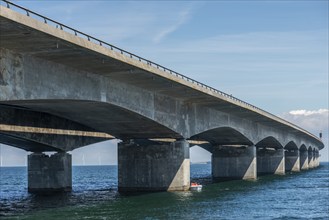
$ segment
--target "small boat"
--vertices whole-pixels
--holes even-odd
[[[190,190],[192,191],[196,191],[200,192],[202,189],[202,185],[201,185],[197,183],[191,183]]]

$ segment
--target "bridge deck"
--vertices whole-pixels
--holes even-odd
[[[0,34],[1,47],[65,65],[77,69],[98,74],[142,88],[183,100],[188,103],[195,103],[204,105],[225,112],[233,113],[243,118],[246,117],[255,121],[270,126],[282,128],[292,133],[296,133],[305,137],[310,136],[323,145],[319,138],[305,130],[274,115],[267,112],[245,102],[174,72],[159,65],[114,47],[110,46],[87,35],[82,35],[82,33],[44,17],[34,15],[29,11],[29,16],[17,12],[0,5]],[[151,79],[153,83],[149,83]]]

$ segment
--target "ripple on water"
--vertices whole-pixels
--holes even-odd
[[[26,192],[26,168],[20,168],[1,170],[1,185],[0,216],[13,216],[26,219],[148,219],[193,219],[197,218],[212,219],[248,219],[252,218],[265,219],[324,219],[328,217],[329,197],[329,183],[328,179],[329,169],[328,164],[313,170],[297,173],[288,174],[284,176],[264,176],[255,181],[231,181],[211,184],[211,168],[209,164],[191,166],[191,179],[199,182],[204,185],[202,192],[168,192],[134,195],[136,196],[123,196],[117,193],[117,166],[89,167],[73,167],[73,192],[44,196],[33,195]]]

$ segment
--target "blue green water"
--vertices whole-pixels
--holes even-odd
[[[211,169],[210,164],[191,164],[191,178],[204,184],[202,192],[164,192],[126,196],[120,195],[117,191],[117,166],[87,166],[73,167],[73,192],[49,196],[38,196],[27,193],[27,180],[25,167],[0,168],[0,218],[7,219],[137,219],[264,219],[329,219],[329,163],[322,163],[318,168],[298,173],[289,173],[284,176],[278,176],[272,175],[259,177],[257,181],[233,181],[218,183],[211,183]]]

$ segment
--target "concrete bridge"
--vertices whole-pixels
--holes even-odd
[[[6,1],[2,1],[0,11],[0,142],[32,152],[28,157],[28,189],[32,192],[59,190],[70,190],[72,185],[71,168],[71,155],[66,152],[91,144],[114,138],[122,140],[118,145],[118,181],[119,191],[189,190],[190,181],[189,147],[197,144],[212,153],[212,174],[214,179],[222,180],[231,179],[255,179],[262,174],[283,174],[287,171],[299,171],[319,166],[319,152],[324,146],[319,138],[299,127],[243,101],[177,73],[171,70],[75,30],[64,25]],[[43,152],[57,152],[51,156],[46,156]]]

